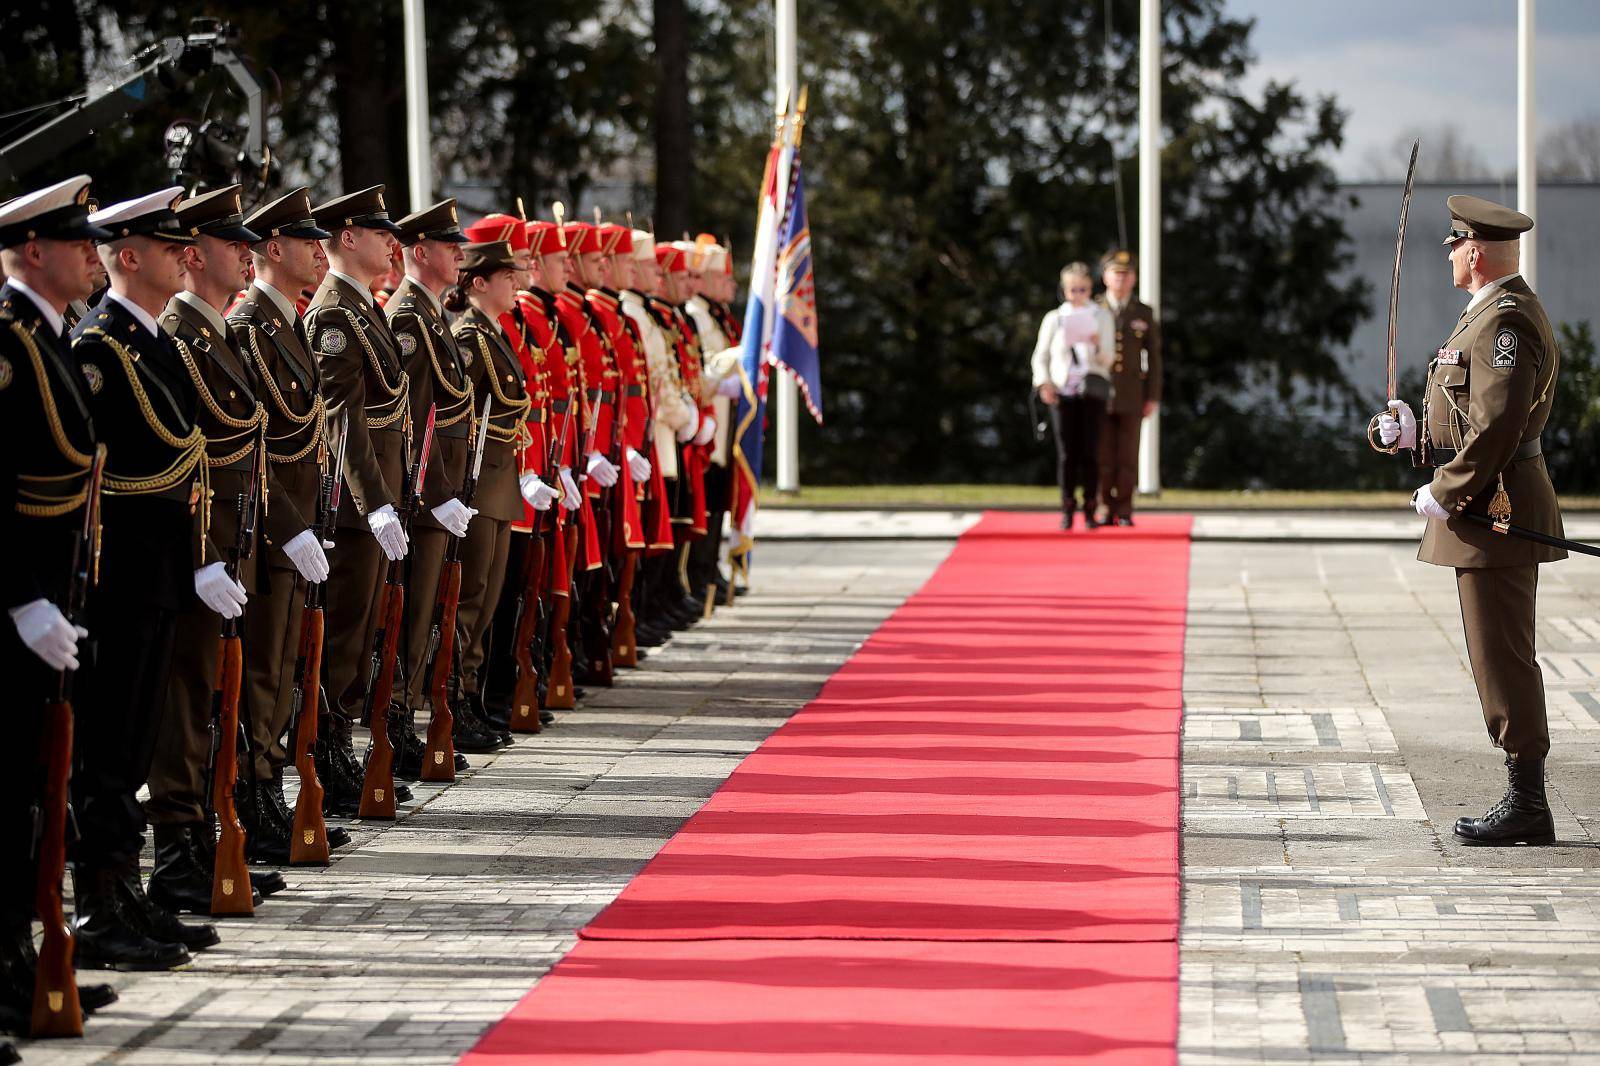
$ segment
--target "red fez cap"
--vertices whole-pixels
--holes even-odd
[[[682,273],[687,272],[687,260],[683,250],[668,244],[657,244],[655,251],[656,260],[663,271],[669,273]]]
[[[599,233],[603,254],[610,256],[619,255],[631,255],[633,248],[631,227],[610,223],[599,226]]]
[[[563,249],[558,237],[556,225],[552,222],[540,220],[533,220],[525,223],[525,233],[529,248],[536,255],[548,255],[560,253]]]
[[[510,244],[513,252],[528,250],[528,239],[521,220],[506,213],[493,213],[466,227],[463,231],[470,241],[474,243],[506,242]]]
[[[568,254],[573,255],[602,252],[599,230],[594,224],[583,222],[570,222],[563,227]]]

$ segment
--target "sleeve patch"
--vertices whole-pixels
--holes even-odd
[[[1511,329],[1507,328],[1499,331],[1496,336],[1495,343],[1495,350],[1492,363],[1493,368],[1511,368],[1516,366],[1517,339],[1516,335]]]
[[[402,332],[397,335],[397,341],[402,355],[409,358],[415,351],[417,347],[417,340],[414,334],[407,332]]]
[[[104,384],[104,376],[101,370],[95,363],[83,363],[80,368],[92,394],[100,393]]]
[[[318,346],[321,351],[327,354],[336,355],[344,351],[347,347],[348,339],[342,330],[332,327],[322,330],[318,337]]]

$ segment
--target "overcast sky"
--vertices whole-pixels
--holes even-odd
[[[1268,80],[1293,81],[1309,93],[1332,94],[1348,113],[1345,147],[1335,162],[1342,177],[1366,179],[1370,153],[1387,148],[1406,128],[1453,122],[1468,132],[1483,158],[1498,172],[1514,170],[1516,143],[1516,0],[1225,0],[1229,13],[1257,20],[1251,40],[1258,59],[1247,83],[1253,88]],[[1600,0],[1538,0],[1536,110],[1541,131],[1577,118],[1600,117]]]

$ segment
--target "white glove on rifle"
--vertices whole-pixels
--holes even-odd
[[[1401,448],[1408,449],[1415,448],[1417,437],[1417,423],[1412,410],[1406,402],[1401,400],[1390,400],[1387,405],[1395,414],[1384,413],[1379,416],[1378,426],[1380,440],[1385,447],[1395,446],[1397,439]]]
[[[580,508],[582,501],[581,495],[569,467],[561,466],[558,472],[558,478],[561,490],[561,506],[569,511],[575,511]]]
[[[78,670],[77,642],[89,635],[86,629],[71,625],[56,605],[47,599],[40,598],[9,611],[22,642],[48,666],[55,670]]]
[[[1414,508],[1419,515],[1432,519],[1446,520],[1451,517],[1450,513],[1436,501],[1429,486],[1425,485],[1418,489],[1414,494],[1411,501]]]
[[[644,482],[649,480],[652,470],[650,462],[636,450],[630,447],[626,451],[626,459],[632,479],[636,482]]]
[[[687,443],[693,439],[698,429],[700,421],[698,411],[690,409],[691,420],[674,434],[678,443]]]
[[[403,559],[407,552],[407,539],[401,523],[392,505],[386,504],[366,516],[369,527],[380,545],[386,557],[391,561]]]
[[[736,372],[718,382],[716,389],[717,395],[733,399],[739,398],[743,392],[740,374]]]
[[[526,502],[537,511],[548,511],[559,494],[531,472],[524,472],[519,479],[519,487],[522,495]]]
[[[218,560],[194,571],[194,584],[196,593],[205,605],[225,619],[232,619],[240,616],[247,599],[244,587],[226,573],[226,564]]]
[[[716,434],[717,428],[717,423],[714,417],[707,415],[702,418],[699,429],[694,439],[694,444],[702,446],[710,443]]]
[[[615,485],[620,475],[619,468],[611,463],[603,456],[597,452],[592,452],[588,455],[586,473],[602,488],[609,488]]]
[[[326,580],[329,574],[329,564],[316,530],[308,529],[297,535],[284,545],[283,550],[302,577],[309,583],[320,583]]]
[[[470,519],[478,513],[477,509],[469,508],[457,498],[452,497],[430,510],[433,516],[448,532],[457,537],[465,537]]]

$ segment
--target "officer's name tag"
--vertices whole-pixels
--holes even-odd
[[[1461,365],[1462,350],[1439,348],[1436,353],[1436,361],[1441,365]]]

